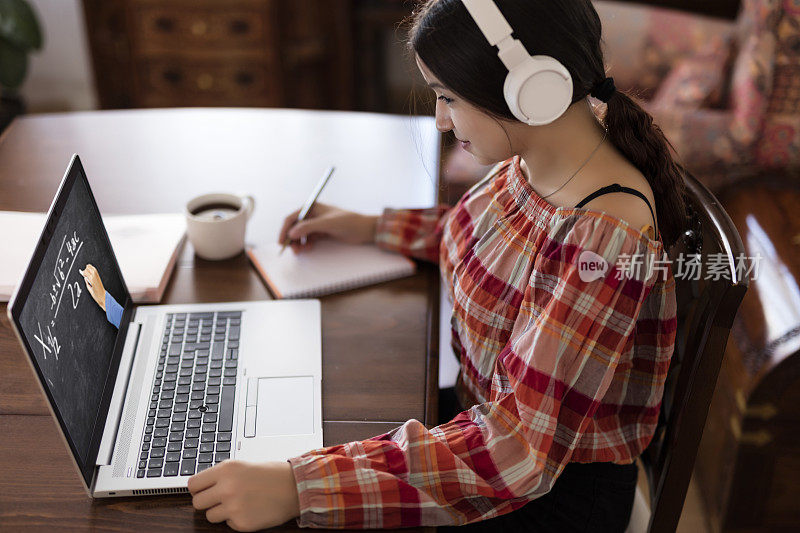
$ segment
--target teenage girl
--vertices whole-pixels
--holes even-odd
[[[675,338],[676,318],[674,279],[664,253],[682,231],[685,215],[682,167],[671,159],[668,143],[653,119],[606,77],[601,49],[601,23],[590,0],[496,0],[432,0],[420,5],[413,14],[409,45],[423,76],[436,96],[436,125],[441,132],[451,131],[478,163],[496,166],[452,208],[389,210],[375,218],[319,204],[308,220],[295,224],[297,212],[287,217],[278,239],[329,238],[368,243],[440,264],[444,290],[453,302],[453,345],[461,370],[454,392],[443,391],[440,426],[429,429],[415,419],[372,439],[312,451],[283,463],[250,464],[228,460],[188,480],[195,508],[205,510],[208,520],[244,530],[273,526],[296,517],[301,526],[341,528],[383,528],[465,524],[463,531],[624,531],[630,515],[637,478],[636,458],[653,438]],[[589,94],[608,104],[602,122],[592,110]]]

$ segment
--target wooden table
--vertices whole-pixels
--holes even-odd
[[[338,173],[320,200],[365,212],[375,212],[379,205],[422,207],[435,201],[439,145],[432,119],[352,113],[277,110],[197,109],[181,110],[111,111],[27,117],[16,121],[0,139],[0,210],[47,211],[72,153],[80,154],[102,213],[179,212],[188,198],[214,189],[246,191],[256,197],[256,210],[248,228],[247,242],[275,238],[282,216],[301,201],[334,155]],[[382,434],[412,417],[432,426],[436,420],[438,341],[438,270],[424,264],[414,277],[322,298],[324,445],[332,445]],[[0,306],[0,530],[50,530],[63,527],[79,530],[192,530],[221,529],[194,511],[187,496],[91,500],[85,493],[24,355],[6,317],[6,303]],[[161,303],[209,302],[270,299],[270,295],[244,255],[215,263],[196,258],[188,242]]]

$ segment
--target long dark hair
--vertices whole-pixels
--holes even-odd
[[[432,73],[450,90],[493,117],[516,120],[503,99],[503,86],[507,70],[497,55],[497,49],[489,44],[460,0],[428,0],[417,5],[407,22],[409,26],[408,50],[418,55]],[[601,21],[590,0],[494,0],[514,30],[514,34],[532,55],[549,55],[560,61],[571,73],[574,89],[572,103],[585,98],[606,75],[601,47]],[[671,246],[686,228],[685,188],[683,178],[686,169],[672,158],[671,145],[649,114],[627,94],[617,90],[609,100],[604,118],[609,140],[648,180],[654,194],[659,227],[665,247]]]

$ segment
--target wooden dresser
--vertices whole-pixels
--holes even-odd
[[[709,411],[695,466],[695,478],[705,502],[709,525],[712,532],[800,531],[800,210],[800,176],[783,178],[759,177],[720,193],[718,197],[740,232],[748,256],[762,255],[756,279],[751,276],[750,286],[735,319]]]
[[[353,77],[350,19],[350,0],[323,1],[310,0],[82,0],[100,104],[104,108],[197,106],[267,106],[342,109],[352,109]]]

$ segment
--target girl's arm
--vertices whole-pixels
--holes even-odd
[[[446,205],[440,205],[435,207],[423,209],[396,209],[386,208],[377,221],[375,239],[376,244],[382,248],[434,263],[439,263],[439,248],[442,237],[445,220],[451,208]]]
[[[395,209],[387,208],[377,220],[375,240],[379,247],[431,262],[439,263],[439,251],[444,229],[449,217],[454,213],[454,208],[443,203],[435,207],[423,209]],[[500,162],[493,166],[481,180],[470,188],[461,201],[473,195],[495,177],[499,171],[507,166],[511,159]]]
[[[445,213],[450,209],[444,205],[427,209],[386,209],[381,216],[364,215],[324,204],[317,203],[312,209],[308,219],[300,222],[296,222],[299,211],[295,211],[286,217],[278,237],[279,244],[289,240],[294,251],[301,252],[310,248],[316,239],[329,238],[353,244],[375,243],[382,248],[433,262],[438,262],[439,243],[441,239]],[[304,236],[308,241],[304,246],[298,243]]]

